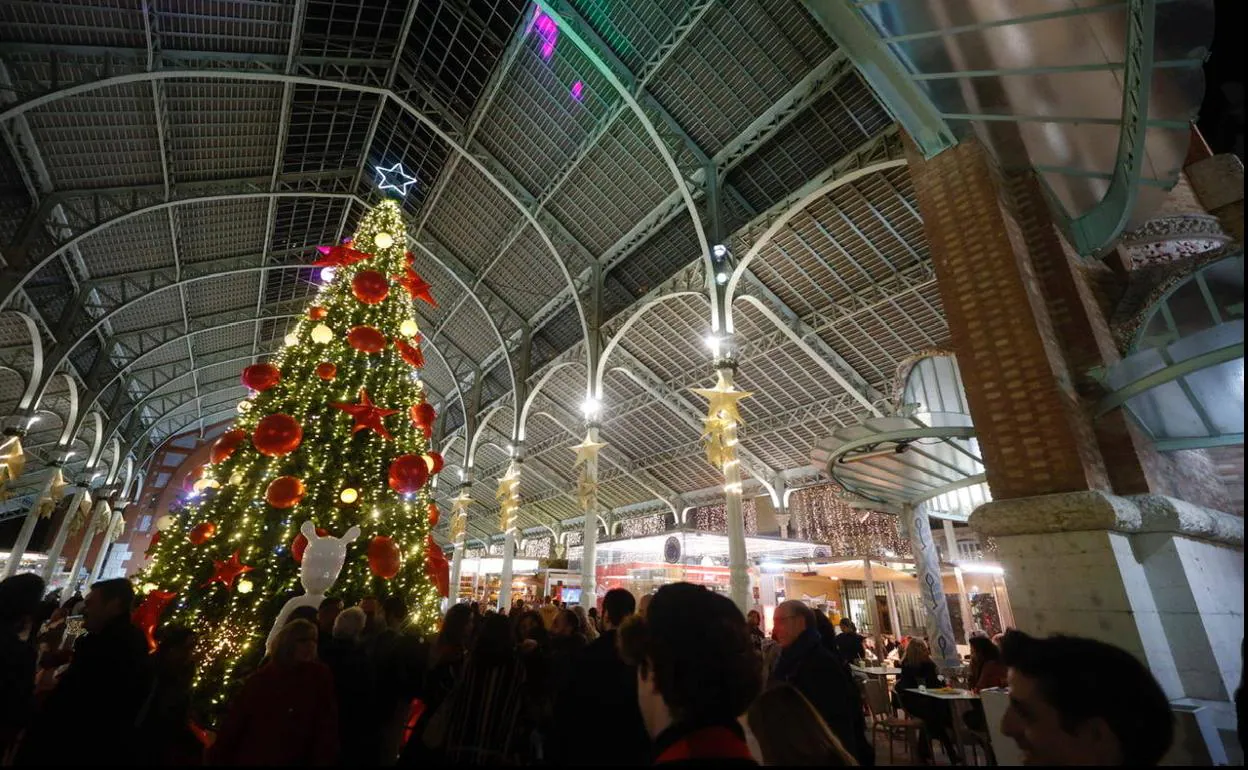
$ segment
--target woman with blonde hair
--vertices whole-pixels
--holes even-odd
[[[582,632],[586,636],[587,640],[591,642],[598,638],[599,634],[598,630],[595,625],[588,616],[586,610],[583,606],[577,605],[570,609],[579,618]]]
[[[770,766],[858,766],[857,762],[846,750],[805,696],[792,685],[782,684],[766,690],[757,697],[747,711],[746,722],[761,754],[762,764]]]

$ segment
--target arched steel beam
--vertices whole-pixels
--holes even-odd
[[[7,309],[2,312],[16,314],[22,321],[30,337],[30,342],[33,359],[30,373],[23,373],[13,369],[25,382],[25,388],[18,402],[18,411],[20,412],[31,408],[43,377],[44,365],[44,355],[43,344],[37,324],[29,314],[17,309]]]
[[[171,201],[164,201],[116,216],[80,233],[60,246],[49,259],[53,258],[61,251],[77,245],[83,239],[96,235],[114,225],[140,215],[174,206],[187,205],[206,202],[229,201],[256,198],[279,198],[294,197],[337,198],[368,205],[356,195],[341,193],[280,193],[237,193],[184,198]],[[417,244],[425,254],[447,273],[478,306],[498,341],[503,355],[508,361],[508,368],[514,389],[515,382],[510,353],[496,319],[500,312],[501,299],[491,294],[484,301],[479,294],[470,288],[461,270],[455,269],[459,262],[449,263],[454,257],[448,253],[439,253],[421,244]],[[173,267],[111,276],[95,280],[101,285],[121,283],[129,276],[168,272],[173,275]],[[90,335],[96,327],[92,327],[81,334],[66,351],[65,355]],[[460,373],[443,358],[458,388],[462,390],[459,381]],[[307,265],[270,265],[252,269],[293,269]],[[222,260],[227,263],[244,262],[259,254]],[[38,359],[41,371],[44,367],[41,342]],[[196,278],[228,274],[221,272]],[[66,356],[58,356],[58,365]],[[100,394],[106,388],[100,388]]]
[[[530,410],[535,400],[551,376],[564,367],[579,364],[575,361],[566,361],[557,364],[547,369],[530,390],[523,405],[520,420],[520,439],[524,441],[527,431],[527,427]]]
[[[482,160],[460,144],[435,121],[396,94],[390,88],[270,72],[215,70],[179,70],[129,73],[81,84],[38,96],[0,112],[0,124],[41,105],[107,87],[131,83],[183,79],[236,80],[258,82],[272,82],[347,90],[375,94],[392,99],[406,112],[422,124],[483,175],[510,201],[533,228],[550,252],[571,291],[576,293],[576,285],[566,263],[559,253],[545,227],[513,191],[492,172]],[[588,326],[585,311],[578,295],[573,294],[583,337],[588,338]],[[686,191],[687,201],[705,251],[705,238],[691,198]],[[12,294],[25,280],[25,276],[12,289],[3,291],[0,307],[7,305]],[[29,274],[46,264],[48,257],[35,266],[28,267]],[[656,143],[662,144],[651,125],[649,130]],[[673,171],[680,176],[672,163]]]
[[[505,402],[501,402],[491,407],[479,420],[473,435],[468,445],[468,450],[466,459],[467,467],[472,468],[475,464],[476,454],[479,448],[479,444],[491,418],[506,406]]]
[[[534,0],[541,10],[555,22],[559,29],[588,59],[617,92],[649,136],[672,176],[691,219],[708,276],[712,273],[710,245],[694,201],[692,192],[674,157],[653,123],[642,108],[632,90],[626,87],[618,74],[589,43],[587,38],[596,34],[567,0]],[[712,295],[712,318],[718,318],[715,305],[717,299]],[[610,50],[608,46],[601,44],[608,54]],[[589,377],[594,377],[594,372],[586,372]]]
[[[645,312],[659,305],[663,302],[688,296],[707,298],[707,293],[691,291],[680,291],[654,297],[634,306],[626,319],[614,333],[604,347],[598,362],[598,368],[595,374],[595,392],[602,392],[608,361],[611,354],[620,343],[623,337],[632,326],[638,321]]]
[[[906,165],[900,140],[894,130],[874,138],[856,152],[849,155],[804,185],[771,210],[776,213],[764,231],[756,237],[735,267],[727,283],[726,302],[727,333],[733,333],[732,305],[738,286],[750,263],[772,239],[813,202],[847,184],[870,175]]]

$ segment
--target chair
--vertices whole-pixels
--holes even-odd
[[[911,759],[916,758],[920,733],[924,723],[918,719],[895,717],[890,712],[887,695],[883,683],[876,678],[862,683],[862,688],[872,721],[871,730],[872,744],[878,731],[888,738],[890,763],[895,762],[895,740],[900,739],[905,742]]]

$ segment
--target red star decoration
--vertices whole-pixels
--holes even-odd
[[[221,582],[229,590],[233,590],[233,583],[239,576],[253,570],[254,567],[242,564],[239,558],[239,552],[237,549],[228,560],[214,560],[214,575],[201,587],[206,587],[215,582]]]
[[[318,246],[317,250],[323,256],[311,265],[317,267],[345,267],[370,258],[374,255],[353,249],[350,245],[336,245],[334,246]]]
[[[360,391],[360,404],[332,403],[331,406],[347,413],[355,419],[352,434],[369,428],[387,440],[392,440],[392,436],[382,422],[382,418],[396,414],[401,410],[379,408],[373,405],[369,398],[366,389],[362,387]]]
[[[393,280],[405,288],[413,300],[421,299],[436,308],[438,304],[431,294],[431,286],[420,277],[414,270],[409,267],[402,276],[394,276]]]

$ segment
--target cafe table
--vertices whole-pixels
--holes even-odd
[[[964,754],[966,742],[963,733],[962,715],[970,707],[969,702],[980,701],[980,696],[976,693],[969,690],[955,688],[907,688],[907,692],[947,702],[951,715],[954,744],[960,754]],[[968,703],[966,707],[959,709],[959,702]]]

